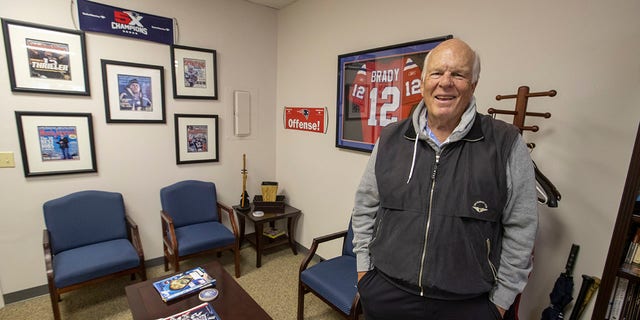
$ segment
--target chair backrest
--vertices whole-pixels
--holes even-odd
[[[50,236],[50,243],[53,255],[63,251],[99,242],[127,238],[127,228],[125,218],[125,208],[121,193],[91,190],[73,193],[56,199],[47,201],[43,205],[45,224]]]
[[[346,255],[355,257],[355,253],[353,251],[353,233],[351,221],[349,221],[348,230],[347,235],[343,244],[342,251],[342,255]]]
[[[171,216],[176,228],[187,225],[211,221],[218,220],[216,187],[214,183],[194,180],[185,180],[160,189],[160,194],[162,210]]]

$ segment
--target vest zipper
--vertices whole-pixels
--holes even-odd
[[[429,206],[427,214],[427,221],[425,233],[424,238],[424,243],[422,255],[420,268],[418,285],[420,288],[420,296],[424,296],[424,289],[422,285],[422,280],[423,276],[426,257],[427,243],[429,230],[430,226],[432,206],[433,197],[436,178],[437,169],[439,161],[441,150],[435,154],[435,161],[431,176],[432,181],[431,186],[429,197]]]
[[[486,239],[487,253],[487,260],[493,276],[494,282],[497,282],[497,273],[496,269],[494,265],[491,261],[490,257],[491,251],[491,242],[489,238]]]

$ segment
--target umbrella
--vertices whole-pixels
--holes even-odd
[[[577,298],[574,304],[569,320],[576,320],[580,318],[587,305],[593,296],[593,294],[598,288],[600,283],[600,279],[596,277],[586,275],[582,275],[583,280],[582,285]]]
[[[542,320],[549,320],[564,319],[564,309],[573,299],[572,295],[574,286],[572,273],[579,249],[578,245],[573,244],[565,267],[565,271],[557,278],[553,289],[550,294],[550,299],[551,305],[544,310],[542,314]]]

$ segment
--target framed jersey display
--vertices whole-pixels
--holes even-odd
[[[424,60],[429,51],[445,40],[452,38],[451,34],[445,36],[339,55],[338,60],[338,78],[336,147],[371,152],[382,128],[392,123],[400,121],[408,117],[413,109],[422,99],[420,91],[421,85],[421,76]]]

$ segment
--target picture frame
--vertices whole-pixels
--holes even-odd
[[[97,165],[93,132],[92,117],[91,113],[71,113],[15,111],[19,140],[25,177],[97,172]]]
[[[188,99],[205,99],[218,100],[217,79],[217,67],[216,50],[176,45],[171,45],[171,64],[173,91],[173,97],[177,99],[183,98]]]
[[[387,125],[407,118],[413,109],[423,99],[420,90],[422,82],[421,76],[424,60],[429,51],[445,40],[451,39],[452,35],[438,37],[344,54],[338,56],[337,114],[336,147],[341,148],[367,152],[371,152],[383,127]]]
[[[175,130],[176,164],[215,162],[219,162],[219,136],[218,115],[188,114],[174,114]]]
[[[87,57],[84,32],[80,31],[49,26],[21,21],[1,18],[3,35],[11,88],[12,92],[21,92],[78,95],[89,96],[90,92],[87,67]]]
[[[119,61],[101,59],[105,109],[107,123],[166,123],[165,108],[164,75],[164,67],[160,66]]]

